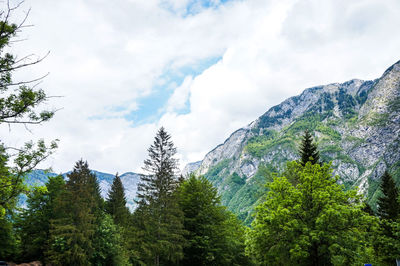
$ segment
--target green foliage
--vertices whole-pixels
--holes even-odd
[[[229,210],[237,214],[239,219],[243,221],[244,224],[249,226],[253,220],[253,216],[254,208],[258,203],[262,201],[262,195],[264,195],[266,191],[264,184],[267,182],[271,182],[273,178],[273,173],[276,172],[276,168],[269,164],[260,164],[257,171],[255,175],[242,186],[235,194],[229,202],[227,206]]]
[[[23,29],[25,19],[20,23],[16,24],[9,21],[18,6],[14,7],[7,5],[7,8],[0,13],[0,117],[0,124],[6,124],[10,126],[12,124],[40,124],[52,118],[55,111],[44,110],[42,107],[48,98],[43,90],[35,88],[40,79],[29,81],[17,81],[13,80],[13,74],[29,66],[39,63],[43,58],[32,60],[31,56],[19,57],[8,52],[10,47],[18,38],[17,34]],[[17,152],[6,152],[2,144],[0,148],[0,166],[2,174],[0,177],[0,218],[5,214],[5,210],[10,208],[14,203],[19,194],[24,191],[23,180],[24,176],[52,153],[57,145],[55,141],[49,145],[45,145],[44,141],[40,140],[35,146],[32,142],[27,142],[24,146],[19,148],[11,147],[6,147]],[[6,169],[8,160],[13,157],[13,167]]]
[[[329,139],[336,141],[340,141],[341,140],[341,136],[340,133],[330,127],[327,126],[323,124],[321,124],[317,126],[315,130],[322,133],[323,134],[329,137]]]
[[[381,179],[380,188],[383,194],[378,198],[377,203],[378,203],[377,210],[378,215],[383,219],[395,220],[400,217],[400,208],[399,195],[399,191],[391,175],[387,171],[386,170]]]
[[[300,161],[304,167],[307,162],[311,162],[311,164],[315,164],[319,163],[319,151],[317,150],[317,146],[313,141],[312,137],[308,130],[307,129],[304,133],[300,147],[299,152],[301,158]]]
[[[183,225],[183,214],[178,205],[176,190],[179,184],[178,178],[176,174],[177,166],[177,161],[174,157],[176,153],[176,150],[169,134],[161,127],[156,135],[155,140],[148,150],[149,154],[149,158],[144,161],[144,168],[142,168],[150,174],[141,176],[141,182],[138,186],[138,205],[135,216],[138,221],[134,230],[143,236],[143,241],[139,246],[133,247],[137,249],[137,254],[140,254],[144,263],[157,265],[169,263],[175,263],[183,258],[183,247],[185,243]],[[146,250],[146,252],[140,252],[140,250]]]
[[[106,265],[125,266],[130,265],[127,254],[121,234],[122,229],[113,223],[113,219],[110,215],[106,214],[102,218],[98,227],[97,227],[94,235],[93,246],[94,252],[91,261],[93,265],[101,265],[108,266]]]
[[[265,155],[268,151],[278,147],[278,146],[289,147],[287,146],[292,147],[294,141],[291,137],[287,136],[283,136],[279,137],[275,132],[266,135],[256,136],[250,138],[245,148],[246,151],[250,154],[255,157],[260,158]]]
[[[235,171],[234,173],[224,179],[221,185],[222,187],[226,187],[226,189],[223,194],[221,198],[221,202],[226,206],[229,206],[229,203],[236,193],[246,182],[246,180],[238,175]]]
[[[105,205],[106,207],[106,212],[111,215],[115,223],[120,226],[124,226],[127,225],[127,220],[130,214],[129,210],[126,206],[126,199],[122,182],[120,178],[117,173],[114,179],[110,190],[108,193],[108,198]]]
[[[381,219],[379,221],[379,226],[375,230],[373,239],[374,255],[382,265],[395,265],[396,261],[399,257],[400,251],[400,219],[395,220]]]
[[[69,265],[89,265],[94,253],[93,240],[95,236],[96,229],[101,220],[102,210],[102,202],[96,177],[90,170],[87,163],[80,160],[76,164],[72,172],[68,176],[65,191],[59,196],[55,206],[54,217],[51,221],[49,244],[49,248],[45,255],[48,262],[54,265],[66,264]]]
[[[247,251],[259,265],[349,265],[355,261],[358,255],[356,250],[364,244],[365,236],[362,232],[372,220],[362,210],[362,206],[359,202],[360,198],[355,191],[343,191],[342,187],[336,183],[338,177],[332,178],[330,165],[313,164],[309,162],[303,167],[295,161],[287,166],[295,168],[291,172],[296,173],[297,184],[292,184],[285,176],[275,178],[274,182],[267,184],[270,190],[267,195],[267,199],[257,207],[255,219],[252,224],[253,229],[248,232]]]
[[[220,174],[222,170],[224,170],[229,166],[230,162],[230,160],[228,159],[224,159],[209,169],[205,176],[205,177],[213,183],[218,180],[219,174]]]
[[[21,213],[19,221],[16,225],[19,233],[21,254],[21,258],[25,261],[44,260],[44,254],[47,248],[47,243],[50,232],[50,221],[54,216],[55,202],[57,198],[65,189],[65,182],[61,176],[57,176],[55,177],[50,177],[45,187],[36,187],[33,191],[28,194],[27,205],[27,209]]]
[[[16,200],[16,195],[20,193],[24,188],[23,184],[10,173],[10,169],[7,165],[9,157],[5,150],[4,146],[0,144],[0,219],[6,215],[7,210],[11,210],[15,206]]]
[[[336,93],[336,98],[338,102],[339,109],[340,109],[342,113],[345,118],[350,118],[354,116],[355,112],[354,108],[356,104],[356,102],[352,95],[346,93],[344,89],[340,88],[339,90],[340,91]]]
[[[292,110],[290,109],[284,112],[281,112],[282,108],[278,105],[271,108],[275,113],[279,113],[277,115],[273,116],[273,117],[268,114],[264,114],[264,115],[260,117],[259,126],[261,128],[267,128],[276,124],[281,124],[281,120],[287,118],[288,118],[291,116]]]
[[[184,228],[188,232],[186,237],[188,244],[184,249],[184,257],[182,261],[183,265],[246,265],[248,261],[244,254],[244,230],[235,216],[226,211],[225,207],[221,206],[217,191],[208,180],[203,177],[198,177],[191,175],[181,186],[179,192],[179,203],[184,215]]]
[[[241,185],[245,184],[245,179],[244,179],[241,177],[235,172],[231,175],[231,178],[232,182],[237,183],[235,184]]]
[[[325,153],[326,154],[330,154],[335,153],[335,156],[333,158],[337,159],[337,154],[343,151],[343,150],[339,145],[335,144],[336,145],[331,145],[325,146],[323,147],[321,152]]]
[[[287,128],[286,133],[292,136],[297,136],[299,132],[304,132],[305,130],[314,131],[316,127],[320,125],[326,114],[324,115],[317,113],[313,113],[307,112],[309,113],[306,113],[301,117],[295,120],[295,122],[293,123]]]
[[[389,118],[389,114],[387,113],[371,113],[367,118],[367,122],[366,120],[367,125],[375,127],[378,127],[387,125]]]
[[[17,253],[17,238],[13,229],[13,214],[11,211],[7,211],[7,215],[0,217],[0,258],[4,260],[12,260],[15,256]]]

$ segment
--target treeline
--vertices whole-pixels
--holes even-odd
[[[127,207],[123,186],[118,174],[114,179],[106,200],[102,199],[98,182],[95,175],[90,171],[87,163],[81,160],[77,162],[72,172],[68,174],[65,182],[62,176],[50,177],[45,186],[34,188],[28,195],[27,208],[17,212],[13,209],[8,210],[8,214],[2,218],[0,250],[0,258],[20,262],[40,260],[46,264],[57,265],[237,265],[250,265],[250,260],[245,254],[245,229],[237,218],[222,206],[216,189],[203,177],[190,176],[185,179],[177,174],[177,162],[174,156],[177,151],[168,135],[162,127],[158,132],[153,143],[149,149],[149,158],[143,163],[147,174],[142,176],[138,189],[135,212],[131,213]]]
[[[148,150],[149,154],[142,167],[148,173],[141,176],[136,201],[137,206],[133,214],[127,209],[123,185],[117,173],[106,200],[102,199],[97,179],[83,160],[78,161],[66,181],[61,176],[50,177],[45,186],[34,188],[28,195],[27,208],[18,212],[11,208],[0,220],[1,233],[0,258],[17,261],[31,261],[38,260],[50,265],[361,265],[366,262],[375,265],[393,265],[400,254],[400,208],[398,188],[388,172],[383,175],[376,214],[355,190],[345,191],[343,186],[338,184],[339,176],[333,177],[330,164],[322,164],[319,159],[319,153],[310,133],[306,131],[300,148],[300,159],[288,163],[284,172],[267,185],[267,190],[264,200],[256,209],[253,223],[250,228],[244,227],[234,215],[221,205],[217,191],[205,177],[192,175],[186,178],[177,175],[176,149],[165,130],[160,128],[153,143]]]

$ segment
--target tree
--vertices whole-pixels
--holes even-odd
[[[50,221],[54,216],[55,203],[57,198],[65,189],[65,182],[62,176],[56,176],[54,177],[50,177],[45,186],[35,188],[28,194],[27,205],[27,209],[23,210],[20,216],[20,218],[16,225],[19,234],[21,254],[21,258],[25,261],[43,260],[45,251],[47,250],[47,243],[50,232]]]
[[[270,190],[266,196],[266,200],[256,208],[256,215],[249,233],[247,252],[261,265],[351,265],[357,258],[359,248],[365,244],[365,229],[371,220],[370,216],[363,212],[360,197],[355,190],[344,191],[343,186],[337,184],[338,176],[332,178],[330,164],[321,165],[307,162],[303,169],[299,171],[297,179],[299,183],[295,186],[288,181],[286,177],[276,177],[268,186]],[[288,164],[288,167],[299,168],[299,163],[295,161]]]
[[[94,253],[93,240],[95,236],[96,229],[101,221],[101,198],[99,188],[96,177],[89,169],[87,162],[80,160],[76,164],[72,172],[67,175],[68,179],[65,190],[58,199],[55,209],[56,217],[51,222],[49,245],[49,249],[46,253],[46,260],[53,265],[58,265],[62,264],[71,265],[90,265]]]
[[[384,264],[391,265],[395,263],[396,259],[400,258],[400,211],[399,192],[391,175],[386,170],[381,179],[380,189],[382,194],[378,199],[377,210],[379,218],[379,227],[377,228],[374,240],[374,246],[376,255]]]
[[[183,215],[178,205],[176,189],[179,183],[177,175],[177,159],[174,158],[176,150],[169,134],[161,127],[157,133],[154,141],[148,150],[149,154],[149,158],[144,161],[144,169],[149,175],[141,175],[141,181],[138,186],[137,201],[138,206],[136,212],[138,230],[144,237],[144,241],[139,248],[146,251],[141,254],[149,253],[149,257],[144,259],[147,264],[151,264],[158,265],[168,263],[175,263],[181,259],[183,255],[182,251],[184,244]]]
[[[13,74],[17,71],[41,62],[46,57],[41,57],[35,58],[31,55],[25,56],[19,58],[9,52],[9,46],[15,42],[18,34],[23,28],[29,11],[20,23],[13,23],[9,21],[12,14],[21,4],[21,2],[15,6],[10,6],[9,0],[5,2],[5,7],[0,13],[0,124],[8,124],[6,125],[19,124],[27,125],[38,124],[47,121],[53,117],[55,111],[45,110],[38,110],[49,98],[43,90],[35,88],[44,77],[26,81],[13,81]],[[0,168],[5,169],[9,160],[14,158],[14,167],[9,167],[6,172],[2,171],[0,178],[0,217],[5,214],[5,210],[11,206],[9,206],[24,189],[22,184],[24,176],[52,153],[57,146],[56,140],[47,146],[44,141],[40,140],[36,145],[32,142],[28,142],[22,147],[18,148],[5,146],[4,144],[0,144]]]
[[[184,229],[188,232],[186,237],[188,244],[184,249],[184,257],[182,261],[182,265],[248,265],[249,262],[244,253],[244,229],[235,216],[228,211],[220,203],[220,198],[216,190],[208,180],[203,177],[197,177],[192,174],[187,180],[183,182],[179,190],[179,203],[184,215]]]
[[[395,220],[399,217],[400,213],[399,191],[391,175],[386,171],[385,171],[381,179],[380,190],[381,188],[382,195],[378,198],[377,203],[377,213],[382,219]]]
[[[313,141],[313,140],[312,136],[308,130],[307,129],[304,133],[299,151],[301,158],[300,162],[303,167],[307,162],[311,162],[313,164],[319,163],[319,152],[317,148],[317,146]]]
[[[129,210],[126,206],[126,202],[127,203],[122,182],[117,173],[114,179],[110,190],[108,193],[108,198],[106,202],[106,213],[110,214],[116,224],[120,226],[127,226],[127,220],[130,214]]]
[[[105,214],[101,219],[101,223],[97,226],[93,241],[94,253],[91,261],[93,265],[102,265],[106,266],[110,265],[119,266],[127,266],[129,265],[127,252],[124,246],[124,242],[121,235],[121,231],[119,226],[114,223],[112,218],[109,214]]]

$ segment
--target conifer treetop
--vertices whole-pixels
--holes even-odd
[[[308,162],[311,162],[311,164],[315,164],[319,163],[319,152],[317,146],[313,140],[311,133],[307,130],[305,130],[300,147],[299,152],[301,157],[300,161],[303,166]]]
[[[382,194],[378,199],[377,210],[378,216],[384,219],[394,220],[400,216],[400,212],[399,193],[398,189],[391,175],[386,171],[385,171],[382,177],[380,187]]]

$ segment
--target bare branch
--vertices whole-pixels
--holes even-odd
[[[29,63],[27,63],[11,67],[10,69],[2,69],[1,68],[0,73],[6,72],[13,71],[17,69],[25,67],[34,65],[41,62],[42,61],[50,54],[50,50],[46,55],[41,58],[37,59],[36,61]]]
[[[48,71],[48,73],[44,75],[41,77],[31,80],[27,81],[23,81],[15,83],[7,84],[7,86],[18,86],[26,84],[29,84],[35,82],[40,81],[49,75],[50,74]]]

